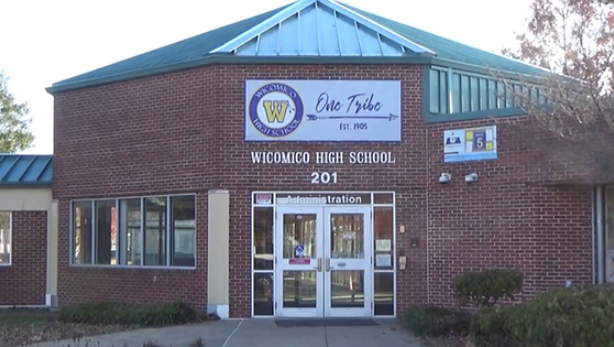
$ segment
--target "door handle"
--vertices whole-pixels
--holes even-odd
[[[327,258],[326,261],[326,271],[329,272],[331,268],[330,265],[330,258]]]
[[[318,258],[317,261],[317,267],[314,268],[317,270],[317,272],[321,272],[322,270],[321,258]]]

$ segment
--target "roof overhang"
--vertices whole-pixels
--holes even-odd
[[[495,68],[484,67],[462,63],[430,56],[373,57],[349,57],[327,56],[237,56],[230,53],[219,53],[206,56],[201,59],[179,64],[157,68],[145,69],[131,73],[114,75],[104,78],[97,78],[68,84],[58,83],[46,88],[47,92],[52,95],[62,92],[103,85],[182,70],[220,64],[292,64],[296,65],[319,64],[344,64],[348,65],[375,64],[387,65],[391,64],[402,65],[433,65],[454,68],[464,71],[487,75]],[[518,78],[519,74],[501,71],[502,76],[513,79]]]

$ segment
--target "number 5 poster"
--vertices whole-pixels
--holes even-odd
[[[476,161],[497,159],[496,126],[488,126],[479,128],[448,130],[444,130],[444,162],[449,163],[455,162]]]

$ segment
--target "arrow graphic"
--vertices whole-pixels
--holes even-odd
[[[346,115],[328,116],[320,116],[313,114],[308,114],[306,115],[309,121],[314,121],[320,119],[381,119],[391,121],[395,120],[399,118],[399,116],[390,113],[388,116],[383,115],[367,116]]]

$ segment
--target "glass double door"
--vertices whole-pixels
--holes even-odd
[[[367,317],[372,315],[372,256],[371,207],[284,207],[277,209],[276,224],[276,301],[276,317]]]

